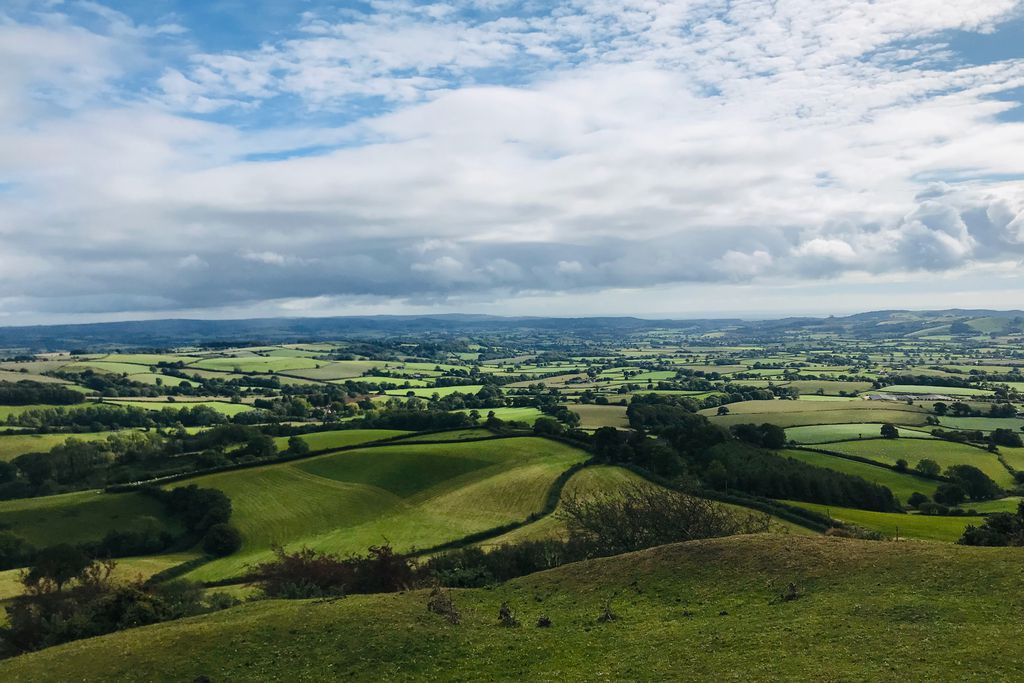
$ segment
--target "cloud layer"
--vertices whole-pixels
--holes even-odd
[[[89,2],[0,15],[0,313],[13,322],[129,312],[231,311],[316,313],[327,303],[372,301],[382,307],[472,305],[680,285],[772,283],[806,287],[825,279],[918,278],[993,271],[1012,274],[1024,255],[1024,125],[1014,98],[1024,87],[1024,54],[994,62],[957,49],[957,36],[976,33],[1003,42],[1024,11],[1018,0],[957,3],[917,0],[662,1],[527,3],[484,0],[431,4],[381,0],[366,10],[297,10],[293,23],[243,49],[224,49],[194,36],[187,13],[146,20]]]

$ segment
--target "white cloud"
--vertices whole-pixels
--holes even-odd
[[[152,48],[147,40],[178,40],[175,25],[147,28],[97,6],[105,27],[88,30],[56,11],[37,21],[0,20],[0,235],[36,274],[2,273],[24,306],[68,312],[81,304],[63,286],[72,277],[91,308],[148,305],[184,310],[224,304],[362,297],[455,301],[468,287],[480,301],[567,290],[586,292],[691,283],[811,279],[945,272],[1024,258],[1023,124],[998,118],[1013,104],[991,96],[1024,85],[1024,58],[966,66],[951,59],[943,30],[991,31],[1021,2],[939,3],[921,0],[856,3],[840,0],[751,3],[578,0],[504,19],[474,20],[456,4],[376,3],[374,13],[296,17],[297,30],[248,50],[199,53],[182,62]],[[150,267],[155,262],[190,270],[188,279]],[[515,3],[475,3],[490,12]]]

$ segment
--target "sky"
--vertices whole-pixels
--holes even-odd
[[[548,0],[493,0],[325,2],[314,0],[125,0],[120,2],[0,0],[0,325],[180,317],[204,318],[465,312],[540,316],[743,317],[840,314],[887,308],[1024,308],[1024,0]]]

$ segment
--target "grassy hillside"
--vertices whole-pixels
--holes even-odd
[[[573,495],[584,497],[589,495],[615,492],[629,486],[640,484],[650,486],[658,486],[630,470],[612,465],[595,465],[584,468],[572,475],[563,490],[562,500]],[[559,506],[553,514],[495,538],[480,542],[480,546],[486,548],[493,547],[506,543],[512,544],[535,540],[566,537],[566,526],[558,516]],[[817,533],[806,528],[784,520],[773,518],[772,530],[785,533],[812,534]],[[725,507],[735,510],[738,515],[745,516],[758,513],[752,509],[733,505],[719,503]]]
[[[189,575],[189,579],[216,580],[241,574],[247,564],[269,558],[272,544],[303,545],[339,553],[362,552],[370,545],[389,541],[398,549],[424,548],[522,519],[542,509],[552,482],[568,467],[587,458],[585,452],[541,438],[511,438],[479,442],[436,444],[401,444],[329,454],[295,462],[204,476],[178,483],[221,489],[233,500],[233,521],[244,537],[241,552],[202,566]]]
[[[895,537],[931,541],[954,542],[959,539],[968,524],[980,525],[981,517],[930,516],[915,514],[887,513],[792,501],[786,501],[793,505],[831,516],[834,519],[880,533],[889,538]],[[973,507],[968,504],[965,508]]]
[[[806,463],[860,477],[887,487],[899,498],[901,502],[906,503],[912,493],[919,492],[932,497],[940,482],[911,474],[896,472],[887,468],[816,452],[791,449],[781,451],[779,455],[796,459]]]
[[[9,461],[21,455],[31,452],[46,452],[72,438],[88,441],[105,439],[115,431],[101,431],[88,433],[72,434],[63,433],[51,434],[14,434],[0,435],[0,460]]]
[[[126,531],[144,529],[151,525],[177,533],[181,531],[177,523],[167,516],[162,505],[154,499],[139,493],[105,494],[93,490],[65,494],[0,502],[0,523],[4,529],[9,530],[36,546],[42,547],[63,543],[78,543],[102,539],[111,530]]]
[[[806,425],[845,424],[856,423],[891,423],[905,425],[924,425],[927,414],[922,408],[895,402],[869,401],[860,400],[839,402],[825,401],[763,401],[759,400],[728,404],[729,415],[717,416],[717,409],[711,408],[700,411],[715,423],[724,426],[746,423],[771,423],[785,428]]]
[[[921,459],[931,459],[938,463],[943,470],[952,465],[961,464],[971,465],[983,471],[1002,487],[1012,487],[1014,483],[1013,477],[994,455],[982,449],[958,443],[941,440],[904,439],[900,438],[842,442],[828,444],[825,449],[862,457],[888,464],[896,464],[897,460],[904,459],[912,469]]]
[[[397,430],[371,429],[353,429],[351,430],[336,430],[304,434],[299,437],[308,444],[311,450],[318,451],[333,448],[341,448],[380,440],[388,438],[400,436],[409,432]],[[274,442],[279,450],[285,450],[288,445],[289,437],[275,437]]]
[[[426,591],[352,597],[336,601],[268,601],[251,603],[212,615],[157,625],[77,642],[0,663],[0,677],[7,681],[70,680],[188,681],[202,675],[214,680],[459,680],[893,680],[1018,680],[1024,677],[1024,665],[1016,654],[1013,625],[1024,619],[1024,602],[1009,600],[1024,578],[1024,551],[911,543],[895,544],[834,538],[764,535],[693,542],[576,564],[513,581],[492,590],[466,590],[453,593],[463,621],[455,627],[425,610]],[[501,628],[496,621],[500,602],[508,601],[524,625],[516,629]],[[597,619],[609,598],[618,619],[602,624]],[[778,598],[791,582],[800,596],[788,602]],[[533,627],[541,613],[552,619],[551,629]]]
[[[194,559],[199,556],[195,553],[172,553],[160,555],[117,559],[113,575],[116,581],[132,581],[140,579],[147,579],[153,575]],[[19,579],[22,569],[0,570],[0,601],[15,597],[23,593],[24,587]]]
[[[829,424],[792,427],[785,430],[787,439],[802,444],[811,444],[826,443],[835,441],[874,438],[880,437],[881,423],[854,423],[852,424]],[[928,432],[901,427],[899,431],[902,436],[931,439],[935,438]]]

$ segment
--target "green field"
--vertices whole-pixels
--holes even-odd
[[[200,360],[189,365],[189,368],[194,368],[226,372],[261,373],[280,372],[312,368],[325,364],[325,362],[302,357],[297,358],[251,356],[247,357],[209,358]]]
[[[0,461],[10,461],[20,455],[31,452],[46,452],[70,438],[74,438],[88,441],[104,439],[108,436],[117,432],[111,431],[75,434],[62,433],[58,434],[20,434],[0,435]]]
[[[787,439],[800,444],[819,444],[828,442],[880,437],[881,423],[854,423],[852,424],[834,424],[791,427],[785,430]],[[899,427],[901,436],[932,439],[931,434],[921,430]]]
[[[901,438],[890,440],[883,439],[864,441],[851,441],[827,444],[828,450],[854,455],[889,464],[896,464],[897,460],[904,459],[912,469],[921,459],[931,459],[938,463],[943,470],[952,465],[962,464],[973,465],[984,472],[1002,487],[1012,487],[1014,483],[1012,476],[993,454],[979,448],[937,439],[930,440]]]
[[[515,580],[494,589],[463,590],[452,593],[463,620],[457,627],[426,611],[427,590],[383,595],[355,595],[342,600],[257,601],[211,615],[150,626],[63,645],[0,663],[0,676],[13,683],[44,680],[109,681],[113,680],[188,681],[204,675],[214,681],[430,680],[615,681],[735,680],[750,681],[899,681],[966,680],[1007,681],[1024,679],[1024,664],[1006,641],[1014,625],[1024,620],[1024,606],[1012,598],[1024,578],[1019,549],[970,548],[928,543],[891,543],[771,534],[678,544],[613,558],[584,562]],[[508,601],[524,625],[516,630],[498,627],[496,615],[501,602]],[[609,598],[618,620],[601,624],[596,620]],[[801,596],[790,603],[778,597],[792,582]],[[551,618],[552,628],[533,628],[541,613]]]
[[[172,553],[170,554],[128,558],[120,558],[116,560],[116,566],[112,576],[116,581],[132,581],[140,579],[144,580],[156,574],[198,557],[196,553]],[[23,585],[19,579],[22,569],[0,570],[0,601],[19,596],[23,591]]]
[[[480,391],[483,387],[482,385],[465,385],[460,386],[396,389],[387,391],[387,395],[404,397],[410,395],[422,398],[430,398],[435,394],[441,397],[447,396],[455,393],[470,394],[475,394]]]
[[[919,492],[931,497],[940,482],[910,474],[899,473],[887,468],[820,453],[791,449],[780,451],[780,455],[796,459],[806,463],[860,477],[887,487],[905,504],[912,493]]]
[[[519,521],[542,508],[550,486],[562,471],[588,457],[585,453],[553,441],[535,438],[513,438],[480,442],[386,446],[315,457],[301,461],[209,475],[180,483],[221,489],[233,500],[233,522],[244,535],[242,551],[198,568],[189,578],[209,580],[241,574],[246,564],[267,558],[272,544],[303,545],[341,553],[358,552],[387,540],[402,550],[427,547],[507,523]]]
[[[595,429],[606,426],[620,428],[629,428],[629,423],[625,406],[586,404],[572,404],[567,406],[571,411],[579,414],[581,419],[580,427],[584,429]]]
[[[877,393],[912,394],[936,394],[956,396],[989,396],[993,394],[993,391],[983,389],[939,386],[919,385],[891,385],[878,390]]]
[[[481,421],[485,420],[488,414],[493,411],[498,419],[506,421],[514,421],[525,422],[531,424],[544,415],[540,410],[530,407],[504,407],[502,408],[488,409],[484,408],[477,411],[481,416]],[[470,413],[471,409],[462,409],[454,412]]]
[[[785,401],[751,401],[728,405],[730,414],[717,417],[717,409],[707,409],[699,412],[708,416],[711,421],[722,426],[731,426],[737,424],[766,422],[786,428],[797,426],[813,425],[887,422],[915,426],[924,425],[927,414],[922,408],[897,403],[880,405],[882,402],[854,401],[849,402]]]
[[[1024,425],[1024,419],[1016,418],[965,417],[944,416],[939,418],[940,426],[947,429],[975,430],[990,431],[1001,428],[1019,432]]]
[[[870,530],[879,532],[888,538],[894,538],[898,532],[899,538],[932,541],[954,542],[959,539],[968,524],[980,524],[980,517],[929,516],[914,514],[886,513],[792,501],[785,501],[790,504],[831,516],[834,519]]]
[[[469,428],[467,429],[455,430],[436,433],[429,433],[411,436],[401,439],[401,443],[411,443],[423,441],[456,441],[492,437],[496,434],[484,428]]]
[[[103,402],[112,405],[130,406],[147,410],[161,410],[167,408],[178,410],[188,407],[204,406],[228,416],[233,416],[243,412],[254,410],[252,405],[241,403],[232,403],[225,401],[210,401],[206,400],[192,401],[175,401],[155,400],[151,401],[141,400],[114,400],[108,399]]]
[[[152,527],[177,533],[181,531],[177,522],[169,518],[158,501],[140,493],[107,494],[93,491],[85,491],[45,497],[0,501],[0,521],[3,527],[39,548],[62,543],[78,543],[99,540],[110,530],[129,531]]]
[[[397,430],[364,430],[353,429],[349,430],[336,430],[312,433],[300,435],[301,439],[307,443],[312,451],[317,451],[335,448],[341,448],[376,441],[383,439],[400,436],[409,432]],[[289,437],[275,437],[274,442],[279,450],[285,450],[288,445]]]

